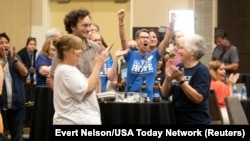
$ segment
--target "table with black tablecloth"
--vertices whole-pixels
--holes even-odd
[[[162,101],[158,103],[151,103],[153,102],[145,103],[127,103],[105,102],[106,103],[100,102],[101,117],[103,125],[132,124],[161,124],[161,125],[168,124],[175,124],[172,102],[168,101]],[[33,113],[31,129],[30,134],[30,141],[50,141],[51,139],[52,127],[54,111],[53,100],[53,93],[52,89],[46,86],[37,86],[35,92],[34,109]]]
[[[160,101],[162,102],[158,102],[152,103],[154,102],[140,103],[132,103],[112,102],[104,102],[100,103],[101,117],[103,126],[104,125],[115,125],[128,124],[133,125],[131,124],[142,125],[158,125],[175,124],[174,113],[172,102],[168,101]]]
[[[37,86],[35,92],[34,109],[33,113],[31,129],[30,134],[30,141],[49,141],[50,139],[51,129],[50,131],[53,120],[54,111],[53,100],[53,93],[52,89],[46,86]]]

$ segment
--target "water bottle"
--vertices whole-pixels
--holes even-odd
[[[236,85],[234,85],[233,88],[233,96],[238,97],[238,91]]]
[[[241,99],[243,100],[247,100],[247,91],[245,85],[243,85],[241,91]]]

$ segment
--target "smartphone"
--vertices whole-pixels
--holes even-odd
[[[99,53],[105,52],[108,52],[112,49],[113,45],[112,43],[111,46],[108,47],[104,50]]]
[[[108,50],[109,51],[112,49],[113,45],[113,43],[112,43]]]

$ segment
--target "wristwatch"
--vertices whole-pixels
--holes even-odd
[[[181,85],[186,81],[184,80],[183,80],[179,82],[179,85]]]

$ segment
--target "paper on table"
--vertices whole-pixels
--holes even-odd
[[[114,100],[116,95],[116,92],[114,91],[106,91],[108,92],[97,93],[97,98],[101,100],[107,101]]]

